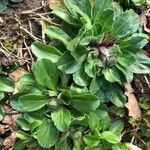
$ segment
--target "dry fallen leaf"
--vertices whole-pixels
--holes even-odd
[[[138,147],[130,143],[127,143],[128,150],[143,150]]]
[[[4,143],[3,143],[5,147],[4,150],[10,150],[12,148],[16,141],[17,137],[16,138],[16,133],[14,132],[12,133],[11,134],[11,135],[7,137],[4,141]]]
[[[140,16],[141,27],[142,25],[144,27],[144,31],[148,32],[149,33],[150,33],[150,29],[146,27],[148,26],[147,25],[148,23],[147,18],[145,14],[145,10],[143,10]]]
[[[134,91],[131,86],[130,84],[126,83],[125,86],[125,94],[128,98],[128,101],[125,105],[129,112],[129,114],[127,114],[135,119],[140,119],[142,117],[140,108],[136,98],[133,93]]]
[[[63,1],[64,0],[50,0],[49,4],[49,8],[53,10],[54,9],[60,8],[64,8],[65,7]]]
[[[15,82],[17,82],[20,78],[21,77],[25,74],[29,73],[24,69],[22,68],[19,68],[13,72],[9,74],[9,78],[13,80]]]

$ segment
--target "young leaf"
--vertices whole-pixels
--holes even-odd
[[[83,112],[87,113],[96,109],[100,105],[100,101],[99,101],[98,97],[95,96],[91,94],[82,94],[80,95],[74,95],[72,101],[71,105],[78,110],[82,112]]]
[[[70,35],[66,35],[68,34],[64,32],[61,28],[53,26],[49,26],[45,28],[44,31],[50,38],[56,39],[60,41],[66,45],[71,39],[69,36]]]
[[[32,95],[28,94],[30,95],[24,95],[20,97],[19,98],[19,102],[23,109],[23,110],[27,110],[25,111],[29,112],[41,109],[44,105],[46,105],[48,98],[46,96],[40,95]]]
[[[46,118],[47,119],[44,119],[42,124],[40,126],[37,131],[37,138],[40,145],[44,148],[49,148],[53,146],[57,142],[58,138],[58,131],[51,120]]]
[[[7,92],[13,92],[15,87],[14,83],[9,79],[7,78],[2,78],[1,76],[0,81],[0,91]]]
[[[59,131],[63,132],[67,131],[71,122],[71,114],[69,110],[65,108],[61,107],[63,108],[58,109],[58,110],[51,113],[51,117],[54,123],[58,130],[61,130]]]
[[[57,49],[54,47],[50,45],[47,45],[43,43],[39,42],[34,42],[31,46],[32,51],[35,56],[39,59],[43,59],[42,58],[48,59],[55,63],[56,62],[57,62],[61,55],[61,52]]]
[[[56,88],[58,77],[56,65],[49,60],[47,59],[42,59],[38,61],[33,64],[32,69],[33,72],[36,80],[37,80],[37,82],[43,86],[44,86],[50,89],[51,90],[56,90]]]

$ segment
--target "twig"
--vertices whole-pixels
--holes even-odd
[[[45,21],[53,25],[57,26],[61,26],[61,25],[54,22],[52,22],[52,20],[47,18],[44,16],[38,13],[35,14],[40,17]]]
[[[149,88],[150,88],[150,83],[147,77],[146,76],[145,74],[144,77],[144,78]]]
[[[14,56],[16,58],[22,61],[31,64],[31,62],[27,60],[26,60],[26,58],[17,56],[17,55],[13,54],[12,52],[9,52],[9,50],[2,44],[2,42],[0,42],[0,43],[3,49],[0,49],[0,51],[2,51],[4,54],[6,54],[6,55],[9,58],[10,56]],[[3,49],[5,49],[3,50]],[[5,50],[5,51],[4,50]],[[7,54],[6,53],[7,53]]]
[[[20,26],[20,29],[27,33],[32,39],[36,41],[40,40],[42,39],[40,39],[35,36],[30,32],[26,29],[24,27]]]
[[[46,3],[41,6],[30,10],[24,11],[20,14],[25,14],[23,15],[28,14],[35,13],[37,11],[47,6],[49,4],[47,3]]]
[[[28,21],[29,25],[30,33],[33,34],[31,21],[29,19]]]
[[[24,44],[27,49],[30,56],[32,63],[34,61],[34,57],[33,59],[30,49],[27,45],[25,39],[24,40]]]

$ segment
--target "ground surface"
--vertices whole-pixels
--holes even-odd
[[[44,1],[42,0],[24,0],[23,2],[19,4],[12,7],[13,6],[10,7],[1,14],[0,15],[0,46],[4,51],[5,49],[4,55],[0,56],[1,60],[3,59],[1,58],[6,58],[4,62],[1,62],[5,64],[3,65],[11,66],[11,63],[18,63],[18,65],[28,69],[30,70],[30,65],[32,61],[32,55],[29,48],[30,44],[35,40],[38,39],[42,40],[41,24],[40,22],[41,18],[40,14],[48,13],[49,11],[48,5],[42,2]],[[16,139],[15,135],[16,129],[16,127],[14,123],[15,118],[20,114],[17,113],[12,111],[8,104],[10,102],[6,101],[8,102],[4,104],[5,106],[5,110],[8,114],[2,122],[0,122],[0,149],[7,150],[11,149],[11,146],[15,143]],[[150,75],[138,75],[134,77],[133,86],[136,97],[139,98],[144,97],[150,101]],[[146,48],[149,50],[150,48]],[[9,56],[9,60],[8,58],[7,56]]]

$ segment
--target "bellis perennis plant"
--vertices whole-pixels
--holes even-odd
[[[122,121],[117,120],[112,123],[110,118],[106,110],[103,106],[104,103],[114,104],[119,107],[124,107],[126,99],[122,89],[124,83],[133,81],[133,74],[150,73],[150,59],[140,51],[148,42],[149,37],[141,32],[139,17],[133,10],[124,11],[111,0],[63,0],[64,4],[64,9],[54,9],[52,13],[58,21],[62,22],[62,26],[49,26],[45,28],[44,32],[50,37],[51,41],[49,44],[38,42],[33,43],[31,47],[33,54],[37,57],[37,61],[33,64],[31,73],[22,77],[17,84],[18,92],[12,96],[10,103],[13,108],[23,113],[22,117],[17,119],[17,124],[23,129],[16,134],[20,139],[13,148],[20,148],[41,150],[43,149],[74,150],[107,150],[111,149],[118,150],[118,149],[127,150],[126,145],[121,143],[120,135],[124,125]]]
[[[121,88],[124,83],[133,81],[133,74],[141,74],[150,72],[150,60],[148,57],[141,53],[140,49],[144,47],[148,41],[149,37],[141,32],[140,21],[139,16],[132,10],[128,10],[124,12],[122,9],[110,0],[98,0],[94,1],[86,0],[64,0],[65,9],[56,9],[52,11],[52,14],[63,20],[63,23],[61,27],[52,26],[48,26],[44,31],[51,39],[51,44],[47,45],[43,43],[36,42],[31,46],[32,52],[36,55],[38,59],[45,58],[49,59],[57,64],[57,68],[64,73],[72,76],[74,81],[78,86],[85,87],[89,89],[91,93],[97,95],[100,101],[101,102],[105,102],[112,101],[116,106],[123,107],[126,99],[123,93]]]

